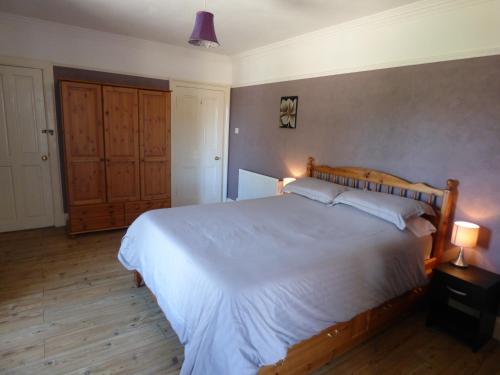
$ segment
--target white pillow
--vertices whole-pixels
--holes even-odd
[[[426,203],[412,199],[397,196],[389,194],[362,190],[348,190],[335,197],[334,204],[341,203],[351,206],[395,224],[400,230],[404,230],[406,226],[406,220],[413,217],[425,214],[430,215],[435,215],[431,206]]]
[[[406,221],[406,228],[416,236],[419,237],[423,237],[431,234],[436,232],[437,230],[433,224],[429,221],[421,217],[416,216],[416,217],[411,218]]]
[[[347,187],[330,182],[315,178],[305,177],[306,178],[301,178],[286,185],[283,190],[284,193],[294,193],[325,204],[332,204],[334,199],[341,193],[347,190]]]

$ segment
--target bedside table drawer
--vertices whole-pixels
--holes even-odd
[[[443,301],[450,299],[458,301],[468,306],[479,308],[484,304],[484,293],[481,288],[476,287],[471,284],[463,282],[463,281],[446,275],[436,274],[436,278],[432,280],[433,285],[434,285],[432,294],[436,294],[436,297]]]

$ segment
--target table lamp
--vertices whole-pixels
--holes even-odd
[[[464,268],[468,266],[464,258],[464,247],[472,248],[476,246],[478,237],[479,230],[479,226],[475,224],[469,222],[461,221],[455,221],[454,224],[451,239],[451,243],[455,245],[460,247],[460,251],[458,256],[456,260],[451,263],[455,266]]]

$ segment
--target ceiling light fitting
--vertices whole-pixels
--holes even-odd
[[[215,33],[214,22],[214,14],[205,10],[196,12],[196,17],[194,27],[191,35],[189,41],[189,43],[196,46],[200,46],[208,48],[214,48],[220,46]],[[206,9],[206,0],[204,2],[204,9]]]

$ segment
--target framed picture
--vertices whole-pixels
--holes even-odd
[[[287,96],[285,97],[281,97],[280,112],[280,128],[292,128],[292,129],[296,128],[297,120],[298,96]]]

